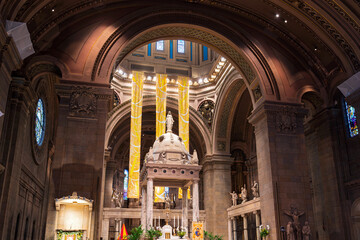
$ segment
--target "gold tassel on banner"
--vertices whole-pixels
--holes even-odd
[[[167,79],[166,81],[167,75],[165,74],[157,74],[156,77],[157,78],[156,85],[156,139],[158,138],[165,133],[166,125],[165,127],[166,119],[166,100],[167,92],[166,94],[167,88]],[[165,187],[155,187],[155,198],[154,202],[164,202],[165,200]]]
[[[129,171],[128,198],[139,198],[139,180],[140,166],[141,144],[141,137],[142,115],[142,103],[143,99],[142,95],[144,78],[144,72],[139,72],[133,71],[132,86],[131,116],[131,123],[130,146],[130,150],[129,157],[130,155]]]

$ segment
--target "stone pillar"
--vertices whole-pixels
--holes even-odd
[[[306,123],[306,127],[305,136],[307,152],[307,157],[309,164],[312,183],[314,214],[314,220],[308,222],[313,230],[320,239],[349,239],[345,226],[349,226],[343,218],[344,214],[347,210],[347,200],[343,191],[343,177],[338,173],[342,172],[345,165],[341,160],[339,154],[341,146],[338,141],[340,137],[338,135],[339,118],[343,117],[341,110],[337,108],[327,108],[313,116],[313,119]]]
[[[232,223],[232,222],[231,218],[228,218],[228,240],[233,240]]]
[[[102,231],[101,235],[103,240],[109,240],[109,219],[103,219],[102,222]]]
[[[153,224],[153,180],[152,178],[148,178],[147,183],[147,194],[146,209],[147,225],[147,229],[148,229],[152,228]]]
[[[198,180],[195,180],[193,183],[192,189],[193,189],[192,199],[193,209],[193,221],[199,221],[199,184]]]
[[[256,240],[261,240],[260,231],[259,226],[260,228],[260,218],[259,211],[254,211],[253,214],[255,215],[256,223]]]
[[[269,236],[269,240],[280,239],[280,225],[285,226],[291,218],[283,213],[285,210],[290,211],[292,206],[305,213],[305,215],[299,219],[305,218],[311,222],[313,221],[313,217],[309,177],[309,168],[306,159],[305,139],[304,135],[303,120],[307,112],[300,104],[290,104],[270,102],[264,102],[254,110],[252,114],[249,118],[249,122],[255,126],[255,131],[258,169],[259,185],[261,198],[261,219],[262,224],[270,226],[272,232]]]
[[[119,220],[121,219],[115,219],[115,237],[116,239],[119,234],[120,232],[120,227],[119,226],[121,221]]]
[[[237,234],[236,221],[236,217],[232,217],[231,219],[233,227],[232,226],[233,235],[233,239],[236,240],[237,240]]]
[[[243,226],[244,230],[243,231],[243,238],[244,236],[243,240],[248,240],[248,226],[247,217],[245,214],[241,215],[242,219],[243,217]]]
[[[213,155],[211,156],[206,156],[204,160],[203,166],[204,186],[204,205],[206,213],[206,225],[207,231],[211,232],[215,234],[224,236],[224,240],[227,240],[227,224],[224,220],[228,218],[227,212],[227,208],[231,207],[231,201],[229,196],[229,192],[231,192],[231,165],[234,159],[227,155]]]
[[[143,229],[145,230],[147,225],[146,220],[147,222],[147,216],[146,218],[147,214],[146,216],[147,208],[146,203],[147,197],[146,190],[144,186],[142,186],[141,189],[141,224]]]
[[[188,203],[187,192],[187,188],[184,188],[183,186],[182,191],[183,195],[182,200],[182,224],[181,226],[186,229],[186,232],[188,232]]]
[[[115,204],[112,202],[113,180],[114,173],[116,169],[116,162],[112,161],[108,161],[106,165],[105,182],[104,189],[105,187],[104,206],[105,208],[115,207]]]

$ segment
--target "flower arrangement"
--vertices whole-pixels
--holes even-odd
[[[223,236],[215,235],[215,237],[212,233],[205,231],[204,232],[204,239],[209,240],[223,240]]]
[[[260,231],[260,235],[261,237],[265,237],[269,235],[270,227],[269,225],[265,225],[267,226],[265,227],[261,225],[259,227]]]
[[[186,235],[186,232],[184,231],[178,231],[177,234],[181,239]]]
[[[57,230],[57,240],[62,240],[63,238],[63,236],[71,235],[75,235],[76,236],[76,240],[81,240],[83,236],[83,231],[67,231]]]
[[[130,235],[127,236],[127,239],[130,240],[139,240],[141,237],[143,233],[143,230],[141,224],[140,226],[136,227],[135,227],[130,231]]]

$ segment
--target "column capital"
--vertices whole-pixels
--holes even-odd
[[[243,218],[246,218],[247,217],[246,214],[241,214],[242,219]]]
[[[303,120],[305,116],[308,112],[308,110],[304,108],[302,104],[292,103],[284,103],[266,101],[263,103],[254,110],[248,119],[250,123],[256,127],[263,126],[264,121],[266,122],[269,128],[274,128],[278,133],[293,134],[303,131]]]
[[[257,210],[253,211],[252,213],[255,215],[259,214],[259,211]]]
[[[231,166],[234,160],[235,159],[228,154],[214,154],[212,155],[206,155],[203,162],[203,167],[204,171],[211,169],[227,168]]]

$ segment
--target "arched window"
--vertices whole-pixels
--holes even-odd
[[[183,53],[181,54],[185,53],[185,41],[183,40],[177,40],[177,52],[179,53]]]
[[[161,41],[157,41],[156,44],[156,50],[159,51],[164,51],[164,40],[159,40]]]
[[[344,101],[345,105],[346,115],[347,123],[350,137],[354,137],[358,135],[359,133],[358,127],[357,124],[355,112],[355,108],[348,104],[346,103],[348,102]]]
[[[129,173],[127,169],[125,169],[124,172],[125,175],[124,180],[124,192],[123,196],[124,200],[125,200],[129,199],[127,198],[128,184]]]
[[[35,134],[36,142],[40,147],[42,144],[44,139],[45,131],[45,116],[44,105],[42,99],[39,99],[37,103],[36,111],[35,116]]]

